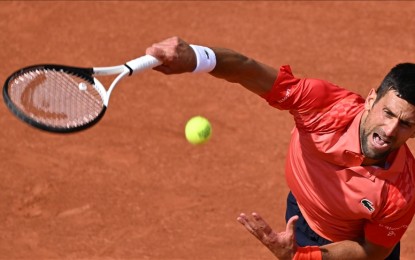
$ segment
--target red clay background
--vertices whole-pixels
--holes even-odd
[[[71,135],[56,135],[34,129],[18,121],[4,105],[0,106],[1,139],[0,144],[0,259],[273,259],[272,255],[235,220],[240,212],[258,211],[278,230],[284,229],[284,212],[287,189],[283,175],[284,162],[290,131],[293,125],[290,115],[271,108],[260,98],[236,85],[204,75],[191,74],[168,76],[151,71],[125,80],[114,90],[108,111],[102,122],[87,131]],[[88,67],[116,65],[141,55],[150,44],[176,34],[191,43],[232,48],[273,66],[291,64],[296,75],[326,79],[365,96],[372,87],[376,88],[390,68],[399,62],[414,61],[415,2],[260,2],[230,1],[200,2],[168,1],[122,2],[45,1],[41,2],[0,2],[0,78],[2,82],[13,72],[23,66],[40,63],[55,63]],[[196,147],[187,143],[184,137],[185,122],[193,115],[205,115],[213,125],[213,138],[205,145]],[[415,259],[415,232],[413,223],[402,240],[402,259]]]

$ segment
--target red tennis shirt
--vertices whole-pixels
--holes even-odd
[[[364,237],[370,242],[387,247],[392,247],[399,241],[410,223],[415,212],[414,181],[415,164],[413,156],[406,144],[388,157],[388,169],[372,166],[360,166],[364,158],[361,151],[359,137],[359,125],[364,109],[364,99],[359,95],[323,80],[294,78],[290,66],[282,66],[272,89],[262,96],[272,106],[282,110],[288,110],[293,115],[295,123],[286,162],[286,179],[289,187],[296,198],[301,211],[309,225],[317,234],[331,241],[354,240]]]

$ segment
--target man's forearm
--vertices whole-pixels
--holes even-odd
[[[153,68],[165,74],[178,74],[188,72],[203,71],[210,72],[211,75],[231,82],[240,84],[249,90],[259,95],[264,94],[271,89],[277,77],[277,70],[269,66],[256,61],[230,49],[222,48],[209,48],[214,51],[215,59],[214,63],[209,57],[209,50],[203,49],[207,47],[193,45],[191,46],[183,40],[177,37],[172,37],[155,44],[146,49],[146,54],[151,55],[163,62],[163,65]],[[216,64],[212,71],[209,67]],[[202,54],[206,51],[206,56]],[[198,52],[202,49],[201,54]]]
[[[224,79],[231,82],[240,84],[249,90],[260,95],[269,91],[272,87],[277,77],[277,70],[269,66],[256,61],[241,54],[231,50],[223,48],[210,48],[215,52],[216,58],[216,66],[210,74],[216,77]]]
[[[338,242],[330,244],[324,246],[320,246],[320,250],[322,251],[322,256],[323,260],[327,260],[334,259],[339,260],[343,259],[347,260],[354,259],[383,259],[387,257],[391,252],[393,248],[389,249],[381,246],[376,245],[366,242],[361,243],[354,241],[346,240],[344,241]]]

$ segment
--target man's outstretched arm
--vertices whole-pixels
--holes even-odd
[[[272,88],[273,84],[277,77],[277,70],[269,66],[247,57],[239,53],[229,49],[211,47],[216,57],[216,65],[210,73],[212,76],[226,80],[233,83],[237,83],[243,86],[247,89],[259,95],[266,93]],[[188,72],[192,72],[196,68],[197,60],[195,53],[191,46],[183,40],[177,37],[172,37],[154,44],[146,50],[146,54],[152,55],[164,63],[154,69],[166,74],[176,74]]]
[[[282,232],[276,232],[267,224],[263,218],[256,213],[253,213],[251,219],[242,213],[237,220],[253,235],[273,253],[278,259],[285,260],[294,259],[303,260],[307,259],[312,260],[316,260],[320,259],[327,260],[333,259],[338,260],[352,260],[365,259],[369,260],[376,259],[384,259],[392,252],[393,248],[386,248],[369,242],[364,240],[362,242],[347,240],[342,241],[318,247],[297,247],[296,245],[294,232],[295,228],[295,224],[298,217],[294,216],[288,221],[286,231]]]

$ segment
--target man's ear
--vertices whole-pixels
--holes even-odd
[[[376,99],[377,95],[376,90],[372,88],[369,93],[365,101],[365,110],[369,111],[372,107]]]

